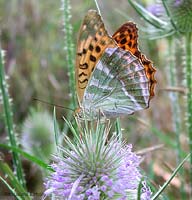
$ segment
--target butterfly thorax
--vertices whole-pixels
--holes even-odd
[[[91,108],[80,107],[75,110],[75,115],[78,119],[82,120],[80,119],[84,120],[86,119],[87,121],[91,121],[95,119],[98,119],[96,118],[100,115],[98,113],[93,111]]]

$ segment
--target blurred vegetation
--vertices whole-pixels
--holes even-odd
[[[48,112],[52,115],[53,111],[53,107],[34,100],[34,98],[41,99],[61,106],[70,107],[69,82],[67,67],[66,56],[64,49],[64,38],[62,18],[61,4],[60,0],[55,1],[49,0],[45,1],[31,0],[0,0],[0,20],[1,42],[2,49],[6,50],[5,63],[5,70],[9,78],[8,82],[10,95],[13,100],[14,123],[17,124],[16,129],[19,138],[21,134],[23,123],[29,114],[31,109],[40,109]],[[101,13],[107,29],[110,34],[113,34],[121,24],[128,20],[136,22],[139,29],[139,47],[144,54],[153,61],[157,69],[156,77],[157,81],[156,94],[152,101],[149,109],[136,113],[133,115],[122,118],[121,123],[123,129],[123,136],[126,141],[133,144],[135,151],[140,151],[145,148],[163,144],[164,146],[154,151],[150,151],[145,154],[142,166],[151,183],[157,188],[165,182],[171,174],[173,170],[177,165],[175,146],[176,145],[171,108],[172,103],[169,98],[170,92],[166,66],[169,52],[165,52],[168,47],[166,39],[153,40],[149,40],[146,34],[142,31],[145,23],[128,3],[126,0],[112,1],[103,1],[98,1]],[[72,16],[71,23],[73,27],[73,43],[76,44],[76,39],[81,21],[88,9],[96,9],[94,2],[87,0],[71,0],[71,7]],[[43,191],[41,171],[33,164],[28,161],[24,160],[23,164],[25,171],[29,192],[41,194]],[[190,188],[188,175],[190,170],[190,166],[188,163],[184,165],[184,177],[178,176],[171,182],[170,187],[166,189],[165,196],[167,195],[167,199],[181,199],[179,189],[181,185],[181,180],[184,180],[184,191],[189,196]],[[185,103],[184,98],[184,90],[177,91],[181,110],[180,119],[181,128],[180,141],[182,153],[189,152],[188,145],[188,140],[185,127],[184,116]],[[177,86],[183,88],[183,73],[180,61],[179,59],[176,74],[178,78]],[[68,110],[57,108],[57,119],[62,130],[64,123],[61,116],[67,116]],[[0,142],[5,144],[6,136],[4,125],[0,118]],[[0,149],[5,161],[11,165],[10,153],[4,149]],[[0,196],[8,194],[8,190],[0,184]],[[149,5],[153,1],[139,1],[145,6]],[[182,52],[176,52],[180,57]],[[176,40],[176,42],[180,45],[180,41]],[[2,112],[2,108],[0,104],[0,112]],[[35,185],[39,187],[32,187]]]

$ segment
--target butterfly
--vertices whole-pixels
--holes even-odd
[[[154,89],[156,81],[154,77],[155,71],[156,71],[151,62],[138,50],[138,30],[136,26],[133,22],[128,22],[124,24],[111,36],[108,34],[101,17],[95,10],[89,10],[84,19],[81,26],[78,39],[76,57],[76,82],[77,94],[80,107],[77,112],[80,115],[84,114],[88,120],[96,119],[100,115],[110,118],[133,114],[136,111],[148,108],[150,99],[154,96]]]

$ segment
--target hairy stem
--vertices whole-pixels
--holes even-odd
[[[75,56],[74,55],[74,46],[72,38],[72,27],[70,21],[71,17],[70,1],[68,0],[61,0],[63,13],[63,20],[64,22],[63,26],[63,30],[65,35],[64,42],[65,40],[65,45],[64,49],[66,53],[67,59],[67,64],[69,76],[69,85],[71,98],[73,106],[73,108],[75,108],[77,107],[76,94],[75,82],[74,63]]]
[[[9,141],[11,146],[15,148],[19,148],[17,146],[16,138],[13,126],[13,116],[11,108],[11,100],[9,97],[8,89],[7,84],[5,78],[5,74],[4,69],[2,51],[0,47],[0,97],[2,98],[2,102],[4,111],[4,118],[7,130],[8,136]],[[21,160],[18,153],[13,151],[12,153],[12,157],[14,169],[15,172],[16,170],[16,175],[20,183],[24,186],[25,186],[25,179],[24,179],[22,167]]]
[[[190,176],[191,184],[191,189],[192,187],[192,33],[189,32],[185,37],[186,57],[186,74],[185,72],[186,78],[186,82],[188,90],[187,95],[187,110],[186,114],[187,120],[187,127],[189,138],[189,146],[191,154],[190,160],[191,164]]]
[[[172,111],[173,123],[173,128],[176,135],[176,139],[177,147],[176,149],[177,153],[177,163],[178,165],[181,161],[181,155],[180,136],[181,129],[180,122],[180,111],[178,93],[174,92],[173,92],[169,95],[170,98]],[[169,59],[168,66],[169,76],[168,81],[169,79],[169,85],[174,87],[175,86],[177,85],[176,75],[175,56],[175,42],[173,38],[171,37],[169,37],[168,42],[168,49]]]
[[[171,92],[169,96],[170,98],[172,114],[172,118],[173,122],[172,124],[176,139],[176,147],[175,149],[177,157],[176,156],[177,166],[180,162],[181,164],[182,156],[182,151],[180,142],[181,124],[180,125],[181,119],[181,114],[180,110],[178,93],[174,92]],[[176,56],[175,52],[176,46],[176,42],[173,37],[169,37],[168,40],[168,58],[169,56],[168,67],[169,76],[168,78],[170,87],[171,86],[177,86],[177,84],[176,63],[175,65],[176,60],[175,56]],[[182,180],[181,179],[181,183],[180,192],[182,196],[182,199],[185,199],[184,184]],[[182,168],[179,173],[182,178],[184,175],[184,171]]]

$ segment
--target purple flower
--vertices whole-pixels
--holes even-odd
[[[161,16],[164,12],[164,7],[160,4],[151,4],[153,5],[149,5],[147,8],[148,11],[152,14],[158,17],[159,16]]]
[[[152,14],[158,17],[161,16],[165,15],[165,9],[163,5],[164,4],[158,3],[154,4],[152,4],[147,7],[147,10]],[[168,7],[172,6],[170,7],[174,6],[175,7],[173,8],[178,7],[184,3],[184,1],[182,0],[173,0],[172,4],[171,2],[168,3]]]
[[[175,0],[175,3],[174,4],[176,7],[181,5],[183,2],[183,0]]]
[[[44,193],[47,197],[53,193],[55,197],[63,199],[80,200],[86,199],[90,200],[109,199],[137,199],[138,187],[142,177],[139,169],[140,159],[136,154],[132,152],[132,145],[126,145],[116,138],[114,137],[107,141],[107,132],[99,133],[89,134],[85,137],[82,137],[77,143],[73,144],[68,137],[66,141],[70,147],[71,151],[64,146],[59,156],[56,156],[56,162],[51,166],[55,171],[50,175],[45,184],[46,189]],[[141,194],[141,200],[150,200],[151,192],[149,188],[143,183]]]

